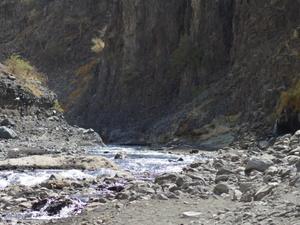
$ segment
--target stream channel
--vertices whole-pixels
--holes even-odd
[[[114,161],[121,169],[130,173],[138,180],[143,180],[152,181],[158,175],[169,172],[180,172],[184,166],[201,159],[201,155],[196,154],[194,155],[189,154],[171,153],[166,150],[161,149],[157,150],[143,147],[106,146],[108,147],[102,147],[87,149],[86,154],[91,155],[101,155]],[[52,219],[65,218],[80,213],[84,208],[90,198],[96,195],[104,195],[109,193],[112,186],[108,185],[99,190],[94,186],[86,187],[90,191],[86,193],[79,192],[68,196],[68,204],[62,203],[67,200],[62,201],[54,198],[50,198],[28,210],[21,212],[10,212],[2,213],[1,217],[3,220],[24,219],[40,219],[45,220]],[[95,171],[65,170],[51,170],[15,171],[0,171],[0,192],[11,186],[17,186],[34,187],[48,180],[53,176],[57,176],[63,178],[78,180],[91,179],[95,179],[101,177],[111,177],[115,176],[115,172],[108,169],[103,169]],[[121,152],[127,156],[123,159],[115,159],[115,155]],[[125,186],[126,184],[121,180],[113,186]],[[53,205],[56,206],[55,211]]]

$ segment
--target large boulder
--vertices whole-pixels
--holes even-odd
[[[7,127],[3,126],[1,126],[0,129],[0,138],[5,139],[14,139],[18,137],[16,133],[11,129]]]
[[[36,155],[32,156],[24,157],[20,158],[8,159],[0,162],[0,170],[23,169],[73,169],[94,170],[105,168],[114,170],[118,170],[118,167],[114,163],[103,157],[99,156],[77,156],[55,155]]]
[[[254,170],[262,172],[265,172],[268,168],[274,164],[272,160],[266,157],[262,157],[258,158],[259,157],[253,157],[248,160],[245,170],[246,175],[247,174]]]

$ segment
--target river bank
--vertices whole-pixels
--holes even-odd
[[[12,193],[11,198],[2,196],[2,200],[4,199],[11,204],[10,210],[30,212],[27,218],[18,217],[4,218],[3,224],[12,224],[19,220],[21,224],[81,224],[128,224],[137,225],[158,224],[253,224],[299,224],[300,206],[299,148],[300,138],[299,132],[294,135],[288,135],[278,138],[272,146],[265,147],[265,149],[253,148],[245,150],[230,148],[221,149],[204,157],[205,152],[189,155],[179,155],[159,152],[155,154],[150,150],[137,149],[132,155],[127,153],[133,152],[132,148],[112,147],[109,152],[109,147],[99,150],[99,154],[115,155],[112,160],[122,169],[129,173],[123,175],[92,173],[90,177],[82,175],[84,171],[74,171],[66,175],[54,173],[43,182],[32,187],[12,186],[5,190],[5,194]],[[160,173],[149,176],[143,169],[153,172],[150,165],[138,164],[142,173],[137,173],[134,169],[130,171],[132,164],[137,158],[147,160],[164,159],[168,154],[170,158],[164,164],[170,163],[175,170],[169,172],[167,167]],[[192,164],[188,160],[189,156],[194,158]],[[186,164],[182,163],[180,167],[176,164],[186,160]],[[37,219],[32,219],[34,215],[38,215]],[[13,208],[17,205],[22,208]],[[177,159],[175,164],[172,160]]]

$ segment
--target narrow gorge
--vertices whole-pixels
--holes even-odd
[[[0,0],[0,207],[0,222],[20,220],[22,224],[53,224],[80,224],[116,224],[145,225],[157,216],[154,224],[298,224],[300,205],[296,202],[299,198],[300,124],[300,0],[60,0]],[[149,200],[145,207],[150,213],[141,212],[136,222],[130,217],[143,203]],[[164,216],[150,210],[170,207]],[[238,206],[247,211],[243,218],[236,216]],[[96,220],[97,210],[103,210],[105,217]],[[259,214],[261,210],[272,217],[271,222]],[[192,207],[193,198],[199,200],[194,210],[185,207]],[[32,190],[37,187],[38,197]],[[208,201],[212,208],[204,207]],[[285,197],[289,203],[282,203]],[[262,199],[265,206],[259,205]]]
[[[272,135],[274,125],[280,117],[280,107],[288,107],[281,100],[282,93],[292,88],[299,74],[299,1],[245,1],[225,0],[221,1],[191,0],[145,1],[135,0],[119,1],[95,0],[81,1],[23,1],[14,0],[1,2],[1,60],[16,52],[28,59],[49,76],[49,85],[58,95],[64,106],[68,118],[71,123],[93,128],[101,133],[107,141],[128,144],[144,144],[159,143],[194,144],[214,148],[226,145],[246,132],[257,137]],[[93,40],[103,43],[105,47],[99,51],[93,51]]]

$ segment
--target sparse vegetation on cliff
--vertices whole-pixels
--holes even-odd
[[[81,66],[77,69],[76,74],[79,77],[85,77],[91,74],[92,72],[95,68],[98,62],[96,59],[94,59],[85,64]]]
[[[4,63],[7,67],[8,72],[9,72],[15,75],[20,81],[24,83],[24,86],[32,92],[35,96],[39,97],[43,95],[43,92],[40,87],[40,84],[44,84],[46,82],[46,78],[42,73],[38,72],[36,68],[30,64],[30,62],[24,59],[20,56],[16,54],[12,54]]]
[[[97,54],[101,53],[103,50],[105,46],[105,45],[104,41],[100,38],[93,38],[92,41],[92,46],[91,48],[92,52],[96,53]]]
[[[76,78],[73,83],[74,83],[75,87],[73,91],[69,94],[67,103],[65,107],[67,109],[69,109],[71,105],[75,103],[85,91],[92,77],[94,71],[97,65],[98,61],[97,59],[92,59],[92,60],[82,65],[77,69],[75,74],[76,76]]]
[[[287,90],[281,93],[279,101],[277,105],[277,107],[276,111],[277,115],[281,114],[283,111],[283,110],[288,108],[293,110],[297,112],[300,112],[300,81],[299,79],[296,83]]]
[[[53,108],[57,111],[63,113],[64,111],[64,110],[59,101],[57,99],[54,101]]]

